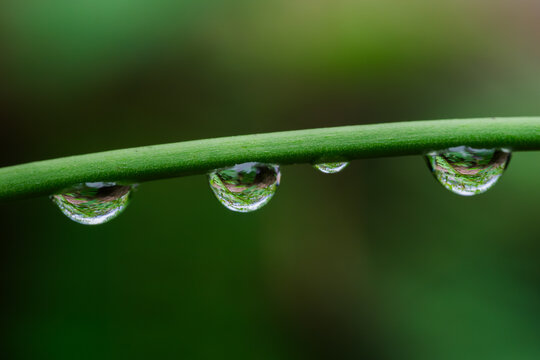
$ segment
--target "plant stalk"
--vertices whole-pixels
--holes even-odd
[[[213,169],[251,161],[285,165],[299,163],[316,163],[380,157],[424,154],[429,151],[464,145],[480,148],[507,147],[514,151],[531,150],[540,150],[540,117],[496,118],[402,122],[325,128],[217,138],[132,148],[53,159],[0,168],[0,200],[46,195],[54,193],[78,183],[103,181],[125,183],[135,183],[158,179],[206,173]]]

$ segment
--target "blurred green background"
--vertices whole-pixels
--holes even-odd
[[[111,223],[91,228],[67,220],[46,197],[0,204],[1,250],[2,324],[7,334],[1,349],[3,359],[348,359],[399,360],[534,359],[540,358],[540,287],[538,207],[540,196],[540,153],[516,153],[505,176],[489,193],[469,199],[453,195],[434,181],[421,157],[390,158],[355,161],[339,175],[324,175],[306,165],[284,166],[281,188],[268,206],[252,214],[231,213],[216,201],[203,175],[142,184],[126,212]],[[540,2],[531,0],[278,0],[265,2],[241,0],[3,0],[0,5],[0,166],[89,152],[210,137],[353,124],[444,118],[540,115]]]

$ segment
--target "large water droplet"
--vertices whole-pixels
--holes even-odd
[[[460,146],[427,154],[426,158],[429,166],[437,180],[445,187],[449,190],[457,194],[465,196],[470,196],[483,193],[493,186],[500,177],[506,168],[511,158],[511,151],[504,149],[477,149],[466,146]]]
[[[87,225],[95,225],[102,224],[111,220],[119,215],[128,205],[131,191],[133,186],[129,185],[118,185],[114,183],[100,182],[80,184],[59,194],[51,195],[53,201],[67,217],[76,222]]]
[[[337,173],[344,169],[344,168],[348,166],[349,162],[333,162],[329,163],[325,163],[315,164],[314,167],[320,171],[327,174],[332,174]]]
[[[258,209],[267,204],[274,194],[280,182],[281,173],[278,165],[250,162],[248,163],[239,164],[229,168],[216,170],[209,174],[209,180],[210,186],[219,201],[226,207],[231,210],[239,212],[250,212]]]

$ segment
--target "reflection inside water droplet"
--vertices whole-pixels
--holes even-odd
[[[237,165],[230,168],[222,169],[217,170],[209,174],[209,180],[210,186],[217,198],[224,206],[231,210],[239,212],[250,212],[258,209],[267,204],[274,194],[280,182],[281,173],[278,165],[250,162]]]
[[[109,182],[96,182],[80,184],[59,194],[51,195],[53,201],[67,217],[76,222],[87,225],[95,225],[102,224],[111,220],[119,215],[128,205],[133,185],[119,185]]]
[[[506,168],[511,158],[511,151],[504,149],[477,149],[466,146],[460,146],[427,154],[426,159],[431,170],[438,181],[449,190],[459,195],[468,196],[484,193],[496,183]]]
[[[329,163],[325,163],[315,164],[314,167],[320,171],[327,174],[332,174],[337,173],[344,169],[344,168],[348,166],[349,162],[333,162]]]

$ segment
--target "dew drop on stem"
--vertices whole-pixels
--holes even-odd
[[[211,188],[218,200],[227,208],[233,211],[245,213],[257,210],[267,204],[274,195],[279,184],[281,175],[279,166],[271,164],[267,164],[254,162],[239,164],[229,168],[215,170],[208,175]]]
[[[327,163],[323,163],[315,164],[314,167],[318,170],[324,173],[328,174],[332,174],[337,173],[341,171],[346,167],[347,167],[349,163],[347,162],[331,162]]]
[[[429,167],[436,179],[446,188],[456,194],[464,196],[470,196],[483,193],[492,187],[499,179],[507,167],[511,157],[511,152],[506,149],[478,149],[467,146],[458,146],[439,151],[433,152],[426,155],[426,159]]]
[[[124,211],[130,200],[133,185],[119,185],[109,182],[90,182],[77,185],[60,193],[51,196],[52,200],[69,219],[84,225],[97,225],[105,223],[117,217],[120,213]]]

